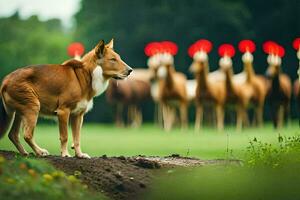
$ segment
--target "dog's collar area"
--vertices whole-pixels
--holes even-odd
[[[100,65],[96,65],[98,66],[93,70],[92,75],[92,87],[95,94],[94,96],[98,96],[104,92],[107,89],[108,85],[108,80],[104,78],[103,73],[102,67]]]

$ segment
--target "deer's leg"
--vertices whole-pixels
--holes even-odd
[[[224,109],[222,105],[218,104],[216,106],[217,124],[217,127],[218,131],[223,131],[224,129]]]
[[[164,128],[166,131],[170,131],[171,127],[172,116],[172,112],[170,107],[167,103],[163,103],[162,106],[162,110],[163,120]]]
[[[123,113],[124,105],[122,103],[118,102],[116,105],[116,126],[119,127],[123,127],[124,125],[123,117]]]
[[[278,109],[277,125],[277,128],[282,128],[284,119],[284,106],[282,105],[280,105]]]
[[[242,105],[237,105],[237,116],[236,125],[236,129],[239,133],[242,129],[243,123],[244,114],[244,110]]]
[[[263,105],[258,105],[256,109],[256,114],[255,112],[256,119],[256,123],[258,127],[262,127],[263,125]]]
[[[197,103],[196,106],[196,110],[195,125],[195,131],[199,131],[201,127],[203,120],[203,105],[199,103]]]
[[[181,102],[180,107],[180,114],[181,124],[181,128],[184,129],[188,128],[188,112],[187,114],[188,110],[187,112],[188,107],[186,102]]]

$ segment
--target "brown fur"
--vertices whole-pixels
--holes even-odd
[[[223,81],[209,81],[208,77],[209,71],[208,61],[201,62],[199,61],[194,61],[189,69],[195,74],[197,83],[196,92],[196,96],[195,100],[196,104],[196,113],[195,126],[195,130],[199,130],[203,120],[203,104],[213,104],[213,107],[215,110],[217,118],[217,127],[220,131],[224,129],[224,107],[226,95],[225,87]]]
[[[270,80],[270,89],[268,95],[269,100],[271,105],[271,111],[273,120],[273,124],[275,128],[280,128],[283,126],[283,122],[285,117],[288,117],[290,106],[290,101],[291,97],[292,89],[291,81],[289,77],[281,72],[281,67],[277,65],[270,65],[267,70],[267,74]]]
[[[118,81],[114,80],[111,80],[108,88],[106,94],[107,101],[111,104],[116,106],[116,122],[117,126],[124,126],[123,116],[122,118],[123,109],[127,106],[128,108],[128,119],[132,124],[132,126],[137,127],[141,126],[142,120],[142,114],[140,106],[141,103],[149,99],[150,99],[150,81],[146,79],[142,80],[133,78],[134,77],[130,77],[126,80],[122,80]]]
[[[248,82],[240,83],[233,82],[233,71],[232,67],[228,67],[224,69],[226,80],[225,79],[226,95],[226,104],[232,104],[235,106],[237,114],[236,127],[237,131],[241,131],[243,127],[243,125],[247,124],[248,119],[247,110],[248,106],[249,108],[249,104],[254,92],[253,88]]]
[[[252,65],[252,63],[244,63],[244,71],[246,74],[246,78],[247,76],[246,82],[252,87],[253,93],[251,100],[254,104],[255,116],[255,121],[258,126],[262,126],[263,124],[263,112],[265,100],[268,90],[268,86],[266,78],[260,75],[256,75]]]
[[[167,71],[166,77],[158,80],[159,88],[159,99],[162,111],[163,121],[164,125],[164,129],[168,131],[172,128],[175,116],[175,111],[173,108],[172,103],[179,104],[180,115],[181,125],[182,128],[187,128],[188,122],[188,118],[187,113],[188,103],[186,87],[186,76],[182,73],[176,72],[173,65],[165,65],[162,67],[166,67]]]
[[[294,85],[294,94],[295,98],[298,111],[298,116],[299,124],[300,126],[300,82],[297,78],[297,80],[295,80]]]
[[[61,152],[62,156],[69,156],[67,148],[68,133],[67,133],[69,118],[71,123],[75,153],[77,157],[89,158],[89,156],[81,152],[80,143],[80,130],[82,125],[84,113],[87,111],[87,104],[80,108],[78,104],[83,101],[90,102],[97,92],[93,89],[93,72],[99,64],[103,72],[103,82],[113,78],[125,78],[132,70],[121,60],[119,55],[113,51],[113,40],[105,46],[103,39],[97,46],[83,57],[81,61],[69,60],[60,65],[59,64],[30,66],[18,69],[5,77],[1,87],[1,94],[6,110],[7,115],[14,113],[15,117],[12,128],[9,133],[9,137],[21,154],[26,155],[28,154],[19,141],[19,130],[22,123],[24,127],[24,139],[32,148],[37,155],[41,156],[48,155],[47,150],[40,148],[35,142],[33,138],[34,130],[39,115],[54,117],[58,117],[61,146]]]

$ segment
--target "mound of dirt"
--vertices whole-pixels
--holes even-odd
[[[126,157],[122,156],[118,157],[108,157],[104,155],[101,157],[96,157],[89,159],[68,158],[64,158],[57,156],[49,156],[39,159],[44,159],[49,162],[58,169],[63,171],[68,174],[72,175],[76,172],[80,172],[82,174],[78,177],[93,190],[100,192],[113,199],[136,199],[149,185],[157,173],[162,169],[177,167],[184,167],[199,166],[213,164],[224,164],[228,162],[224,160],[212,160],[206,161],[193,158],[180,157],[179,155],[174,155],[167,157],[156,157],[158,156],[148,157],[142,156]],[[13,152],[5,151],[0,151],[0,155],[1,155],[8,159],[13,159],[17,153]],[[229,161],[231,162],[239,164],[239,161]]]

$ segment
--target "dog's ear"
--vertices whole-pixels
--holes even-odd
[[[95,48],[95,52],[98,58],[102,58],[104,56],[105,46],[104,40],[100,40],[100,41]]]
[[[110,39],[112,40],[105,46],[108,48],[113,49],[114,43],[114,39]]]

